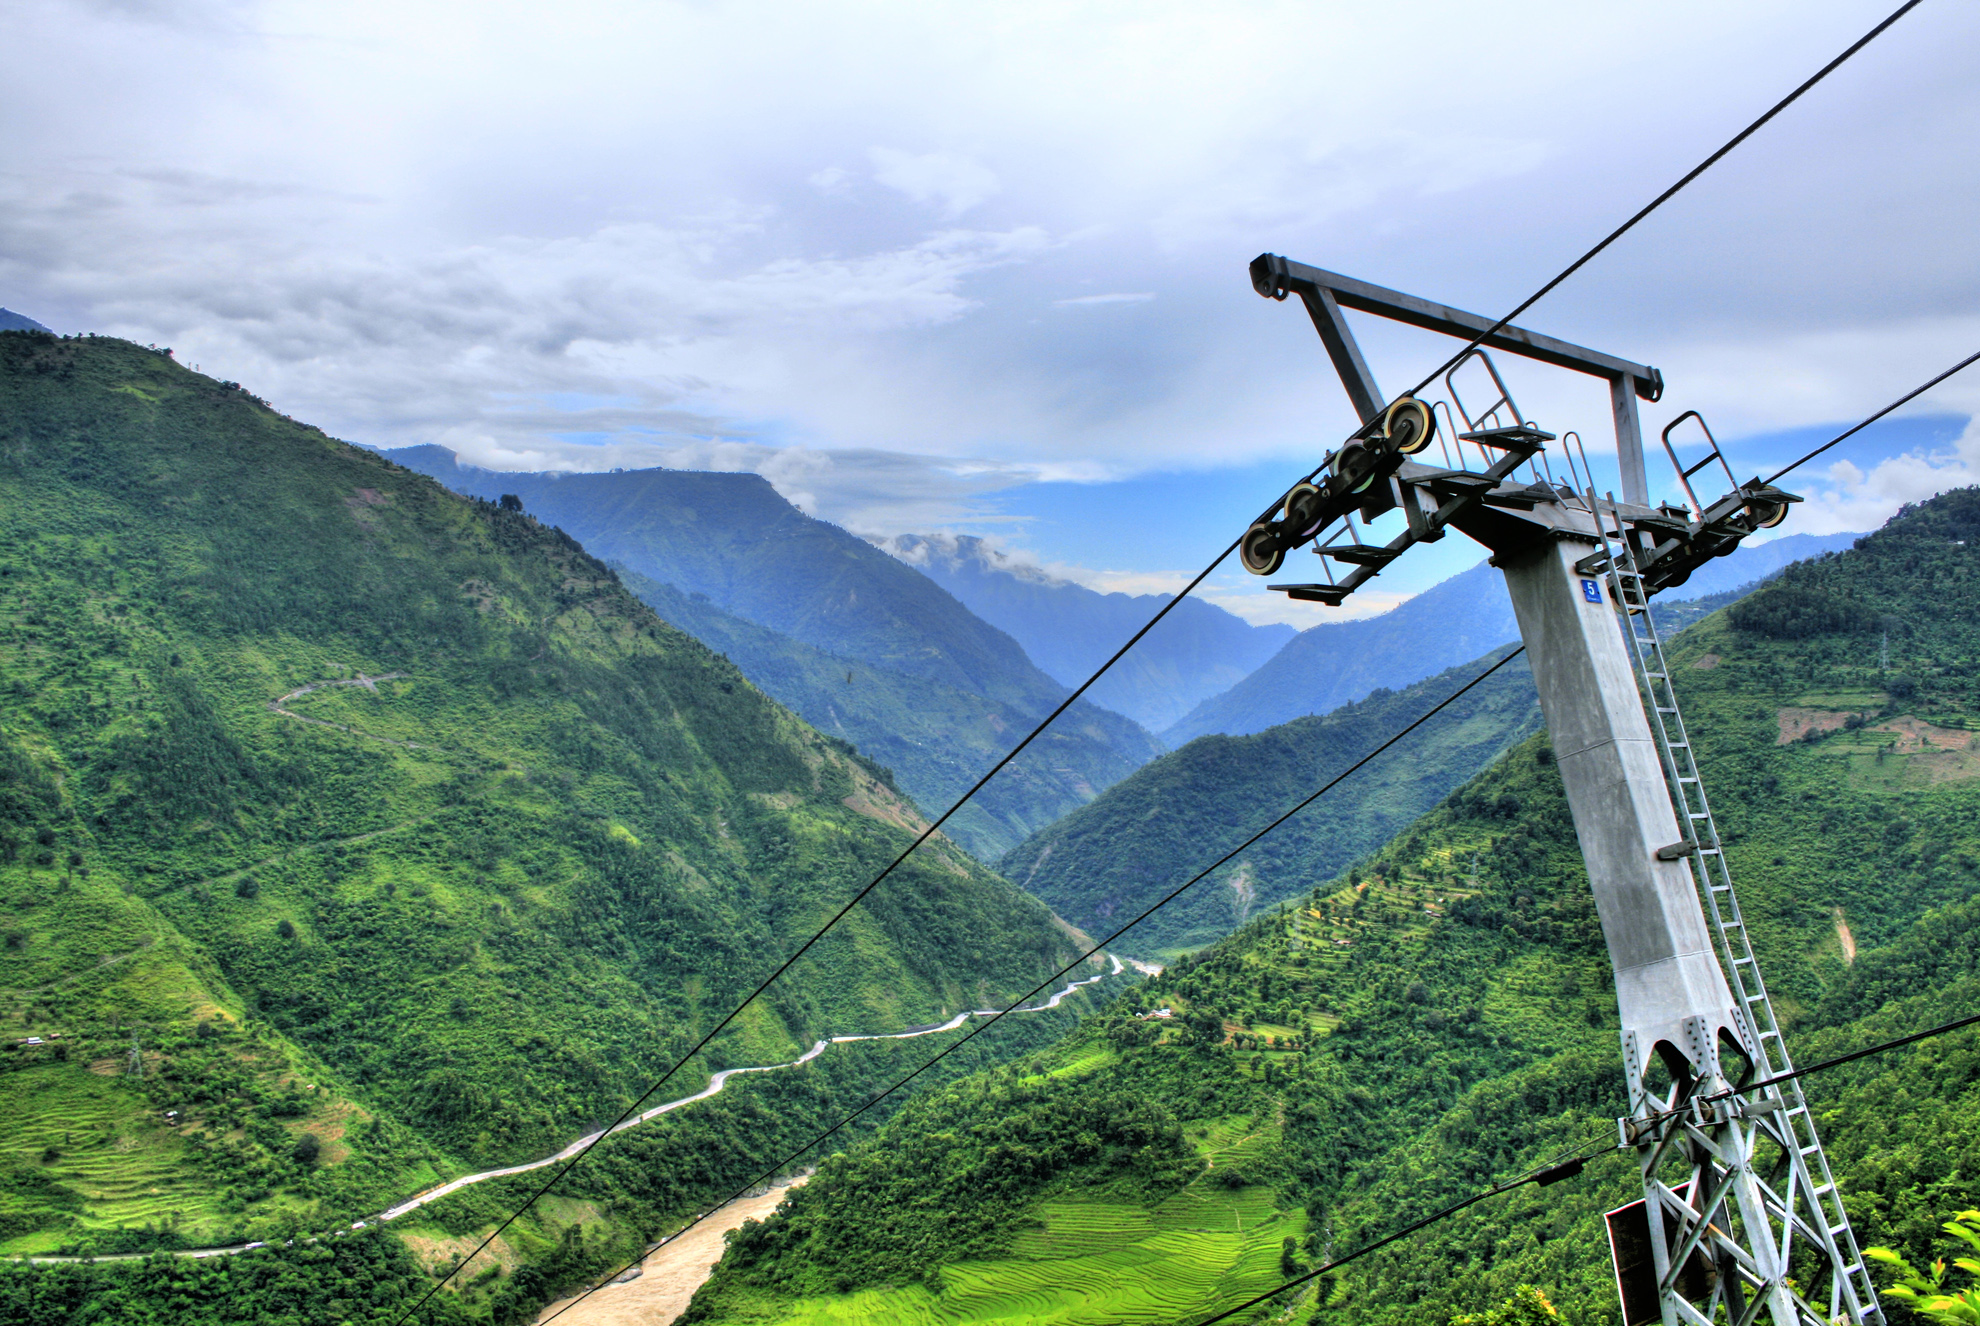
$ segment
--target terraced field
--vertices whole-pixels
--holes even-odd
[[[1282,1240],[1304,1237],[1305,1213],[1277,1210],[1267,1186],[1224,1189],[1202,1180],[1154,1207],[1069,1197],[1040,1204],[1036,1225],[1020,1233],[1009,1258],[955,1263],[942,1269],[940,1294],[919,1285],[783,1303],[763,1320],[787,1326],[967,1326],[1022,1322],[1029,1326],[1161,1326],[1197,1316],[1277,1285]]]

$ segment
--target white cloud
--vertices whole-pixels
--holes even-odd
[[[1000,192],[1001,185],[996,175],[980,163],[956,153],[938,152],[916,155],[886,147],[869,148],[876,181],[905,195],[916,203],[936,203],[946,219],[954,219]]]
[[[444,440],[486,459],[545,465],[733,446],[864,529],[929,528],[996,483],[1236,467],[1268,457],[1312,458],[1352,420],[1304,315],[1251,294],[1243,263],[1266,248],[1490,315],[1509,307],[1750,117],[1756,90],[1788,89],[1862,32],[1855,0],[1672,1],[1647,29],[1634,9],[1563,0],[1193,4],[932,6],[885,0],[793,6],[762,0],[571,0],[553,13],[517,0],[207,0],[21,0],[0,52],[0,302],[52,326],[156,341],[342,435],[385,445]],[[1672,389],[1646,426],[1696,405],[1729,437],[1866,413],[1980,339],[1980,249],[1967,242],[1980,155],[1946,149],[1980,132],[1980,85],[1969,76],[1980,8],[1924,5],[1522,320],[1536,329],[1664,367]],[[1601,387],[1520,366],[1521,404],[1607,450]],[[1404,386],[1451,343],[1355,316],[1379,380]],[[1104,307],[1158,291],[1130,316],[1047,316],[1045,306]],[[1950,383],[1935,408],[1974,410],[1980,390]]]
[[[1837,461],[1815,472],[1821,479],[1802,478],[1801,482],[1813,489],[1792,513],[1792,531],[1815,534],[1874,530],[1894,516],[1901,505],[1923,501],[1953,488],[1980,484],[1980,421],[1970,421],[1963,433],[1949,448],[1936,451],[1920,450],[1883,458],[1866,471],[1850,461]]]
[[[1156,295],[1151,292],[1130,293],[1118,292],[1057,299],[1052,302],[1059,307],[1145,303],[1155,299]]]

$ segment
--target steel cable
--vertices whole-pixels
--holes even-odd
[[[1506,328],[1515,319],[1695,180],[1917,6],[1922,0],[1907,1],[1710,155],[1534,293],[1429,374],[1406,395],[1415,396],[1489,338]]]
[[[479,1255],[619,1126],[639,1112],[642,1106],[836,925],[1081,696],[1239,547],[1236,539],[1160,609],[1125,644],[933,822],[705,1035],[615,1120],[544,1183],[394,1323],[398,1326],[409,1319],[475,1257]],[[1410,394],[1418,393],[1472,349],[1503,328],[1706,171],[1923,1],[1907,0],[1904,4],[1548,282],[1424,379]]]
[[[1196,1323],[1195,1326],[1211,1326],[1268,1301],[1287,1290],[1312,1280],[1397,1241],[1495,1195],[1535,1182],[1546,1184],[1573,1176],[1587,1160],[1626,1149],[1617,1143],[1586,1151],[1568,1161],[1532,1171],[1517,1179],[1481,1191],[1300,1276],[1286,1280],[1277,1287]],[[1751,1084],[1741,1093],[1723,1093],[1700,1099],[1713,1102],[1787,1080],[1804,1077],[1874,1055],[1936,1037],[1980,1023],[1980,1013],[1816,1063],[1805,1068]],[[1572,1167],[1573,1173],[1562,1173]]]
[[[1767,478],[1764,482],[1770,484],[1896,410],[1913,399],[1980,360],[1980,352],[1976,352],[1918,387],[1907,393],[1827,442]]]
[[[1095,944],[1082,955],[952,1043],[738,1189],[733,1195],[696,1217],[670,1237],[677,1238],[710,1215],[788,1170],[789,1166],[860,1117],[1030,999],[1105,950],[1107,946],[1336,787],[1524,652],[1524,646],[1515,648],[1279,816]],[[644,1252],[586,1289],[579,1296],[542,1322],[543,1326],[651,1254]]]

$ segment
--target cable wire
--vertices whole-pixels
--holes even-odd
[[[855,907],[1021,752],[1237,549],[1240,540],[1235,540],[1159,610],[1126,643],[931,824],[891,862],[753,990],[599,1135],[548,1179],[465,1258],[394,1322],[396,1326],[405,1322],[554,1185],[571,1172],[601,1142],[628,1119]],[[1923,0],[1905,0],[1904,4],[1739,133],[1429,375],[1409,394],[1413,395],[1559,285],[1885,31]],[[1005,1014],[1000,1012],[997,1018],[972,1031],[985,1029]]]
[[[1240,541],[1235,540],[1179,592],[1168,600],[1138,631],[997,762],[762,981],[756,988],[706,1033],[616,1119],[558,1169],[466,1257],[462,1259],[393,1324],[402,1326],[460,1271],[589,1155],[590,1151],[641,1110],[642,1106],[887,878],[996,775],[1021,753],[1235,551]]]
[[[1506,326],[1696,179],[1917,6],[1922,0],[1907,0],[1892,13],[1700,163],[1530,296],[1419,382],[1407,395],[1414,396]]]
[[[789,1166],[991,1026],[1113,943],[1118,938],[1286,822],[1523,653],[1523,645],[1511,651],[1261,829],[1102,939],[1086,952],[955,1041],[773,1165],[730,1196],[687,1223],[670,1238],[678,1238],[701,1221],[786,1170]],[[597,1282],[541,1323],[545,1325],[651,1254],[644,1252]]]
[[[1790,472],[1818,456],[1932,388],[1980,360],[1980,352],[1976,352],[1878,411],[1819,447],[1767,478],[1764,482],[1771,484]]]
[[[1311,1281],[1452,1216],[1491,1197],[1531,1184],[1547,1185],[1578,1175],[1588,1160],[1624,1149],[1620,1145],[1612,1143],[1583,1151],[1566,1162],[1531,1171],[1516,1179],[1482,1190],[1349,1253],[1283,1282],[1276,1287],[1199,1322],[1195,1326],[1212,1326],[1268,1301],[1289,1289]]]
[[[1583,1152],[1572,1160],[1532,1171],[1517,1179],[1479,1192],[1301,1276],[1284,1281],[1279,1286],[1200,1322],[1195,1326],[1210,1326],[1265,1302],[1292,1287],[1305,1283],[1459,1212],[1487,1198],[1530,1183],[1548,1184],[1576,1176],[1586,1161],[1605,1153],[1624,1150],[1622,1145],[1609,1145]],[[1979,1013],[1825,1060],[1789,1073],[1755,1082],[1739,1091],[1716,1094],[1701,1100],[1716,1101],[1751,1092],[1767,1086],[1816,1073],[1980,1023]]]

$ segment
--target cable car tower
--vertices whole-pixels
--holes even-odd
[[[1625,1326],[1749,1326],[1767,1313],[1775,1326],[1882,1325],[1877,1299],[1798,1083],[1772,1081],[1793,1070],[1741,913],[1647,601],[1758,529],[1780,524],[1797,497],[1756,479],[1739,484],[1716,444],[1690,469],[1678,461],[1668,427],[1662,438],[1690,504],[1651,504],[1636,400],[1662,397],[1659,371],[1508,325],[1486,337],[1443,375],[1444,399],[1382,396],[1341,310],[1352,309],[1469,340],[1493,328],[1490,320],[1266,253],[1249,266],[1258,294],[1304,303],[1362,425],[1251,525],[1239,547],[1247,571],[1272,576],[1292,550],[1310,545],[1322,574],[1316,582],[1270,586],[1292,597],[1336,606],[1415,544],[1439,541],[1453,528],[1484,545],[1505,577],[1546,718],[1614,970],[1630,1113],[1618,1126],[1639,1160],[1645,1199],[1608,1217]],[[1545,433],[1519,412],[1490,354],[1511,353],[1609,382],[1623,497],[1598,493],[1578,437]],[[1709,506],[1698,501],[1691,481],[1716,460],[1731,488]],[[1457,373],[1476,360],[1490,404],[1459,396]],[[1385,544],[1368,538],[1367,524],[1400,508],[1403,529]],[[1564,475],[1556,473],[1545,448],[1556,441]]]

